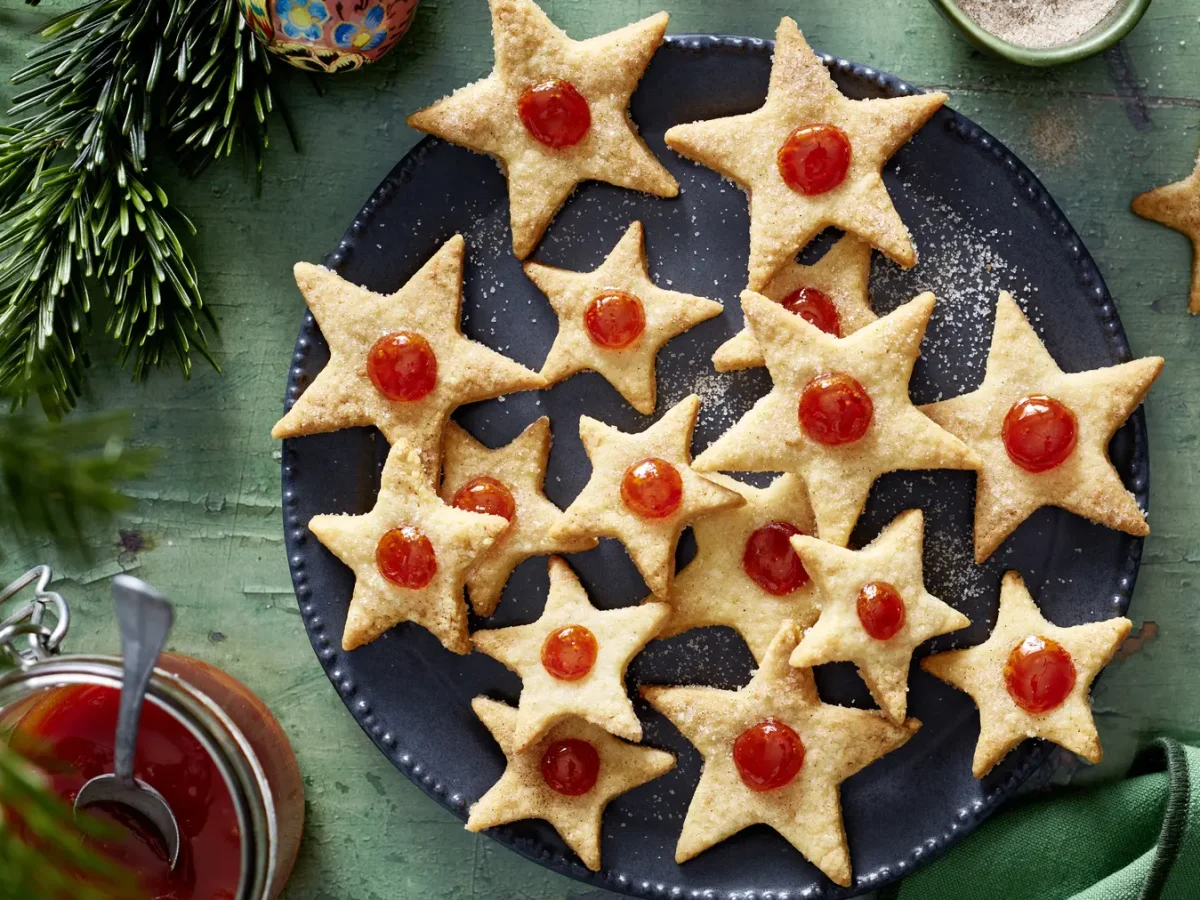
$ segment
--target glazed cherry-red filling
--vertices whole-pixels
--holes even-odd
[[[851,146],[848,136],[838,127],[826,124],[815,124],[798,128],[789,135],[777,153],[777,165],[784,182],[795,191],[809,196],[821,194],[837,188],[845,179],[851,162]]]
[[[601,761],[598,753],[592,744],[584,740],[572,738],[554,742],[544,751],[540,765],[542,776],[547,785],[558,793],[570,796],[578,796],[588,793],[594,786],[599,776]]]
[[[646,322],[643,305],[637,296],[618,290],[608,290],[598,295],[589,302],[584,312],[584,324],[590,339],[597,345],[606,349],[623,349],[631,345],[644,331]]]
[[[790,538],[802,531],[790,523],[780,521],[769,523],[755,530],[747,540],[742,560],[743,568],[747,575],[764,590],[773,595],[782,596],[789,594],[806,584],[810,580],[800,558],[791,545]]]
[[[1071,455],[1077,441],[1077,421],[1073,412],[1058,400],[1044,395],[1032,395],[1017,401],[1006,414],[1002,428],[1002,436],[1006,451],[1013,462],[1025,470],[1035,473],[1047,471],[1060,465]]]
[[[682,479],[677,469],[669,462],[656,458],[647,458],[629,467],[625,473],[621,485],[621,496],[626,507],[639,516],[649,519],[665,518],[676,512],[682,503],[683,491]]]
[[[504,483],[490,476],[478,476],[470,480],[457,490],[452,499],[452,505],[457,508],[466,511],[503,517],[511,522],[515,515],[515,501],[510,490]]]
[[[561,149],[575,145],[584,139],[591,125],[590,109],[587,101],[570,82],[563,80],[551,80],[527,88],[518,99],[518,111],[520,119],[531,136],[541,143],[553,149]]]
[[[853,442],[862,438],[870,425],[873,415],[873,404],[869,395],[857,380],[847,375],[836,373],[827,373],[818,376],[807,383],[801,393],[798,414],[801,426],[807,436],[821,444],[832,446]]]
[[[867,634],[876,640],[885,641],[893,637],[903,627],[906,616],[905,606],[897,589],[889,583],[876,581],[864,585],[857,598],[857,614],[862,625]]]
[[[437,571],[437,563],[435,551],[429,539],[413,526],[407,525],[387,531],[378,542],[376,554],[377,565],[384,578],[396,585],[411,589],[421,589],[431,582]]]
[[[390,400],[410,402],[422,399],[432,391],[436,383],[438,369],[436,355],[427,340],[419,334],[405,331],[398,331],[379,338],[368,352],[367,375],[378,391]]]
[[[733,753],[735,765],[744,784],[753,791],[763,792],[783,787],[790,783],[800,771],[805,758],[805,749],[799,735],[784,722],[769,718],[748,728],[739,735],[734,744]]]
[[[546,671],[556,679],[567,681],[576,681],[586,676],[593,669],[598,653],[598,643],[593,633],[585,626],[570,624],[552,631],[544,641],[541,653],[541,661]]]
[[[836,337],[841,337],[840,320],[836,306],[825,293],[815,288],[802,287],[785,296],[780,304],[788,311],[798,315],[822,331]]]
[[[1029,635],[1011,651],[1003,670],[1006,688],[1016,704],[1030,713],[1043,713],[1059,707],[1067,698],[1076,683],[1076,670],[1071,657],[1067,650],[1054,640],[1036,635]]]

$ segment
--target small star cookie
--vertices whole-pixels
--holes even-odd
[[[853,333],[876,319],[870,305],[869,284],[872,250],[871,245],[852,234],[845,234],[814,265],[802,265],[792,260],[785,264],[761,292],[768,299],[781,304],[823,330],[840,337]],[[713,355],[713,366],[721,373],[765,365],[762,353],[748,327],[744,327],[740,332],[720,346]]]
[[[852,661],[885,715],[894,722],[903,722],[906,716],[909,669],[913,652],[924,640],[969,626],[968,618],[926,591],[923,580],[923,512],[917,508],[900,514],[871,544],[859,551],[845,549],[799,534],[790,540],[816,585],[820,613],[815,625],[808,629],[789,660],[792,666],[806,668],[833,661]]]
[[[513,251],[522,260],[536,247],[545,229],[579,182],[597,180],[667,198],[678,195],[678,184],[639,136],[628,112],[629,99],[662,40],[669,16],[664,12],[618,30],[584,41],[572,41],[530,0],[489,0],[496,61],[491,74],[407,118],[410,126],[497,159],[508,178]]]
[[[1151,357],[1081,373],[1064,373],[1054,361],[1013,298],[1002,291],[983,383],[971,393],[922,407],[923,413],[968,444],[983,462],[978,475],[975,514],[975,559],[982,563],[1037,508],[1054,505],[1106,526],[1141,537],[1149,533],[1144,514],[1109,460],[1107,448],[1114,433],[1135,410],[1162,369],[1163,359]]]
[[[471,639],[476,649],[498,660],[521,677],[523,684],[513,739],[516,749],[525,749],[557,722],[575,715],[616,735],[636,741],[642,738],[642,726],[625,691],[624,680],[627,664],[650,641],[670,610],[660,602],[610,610],[595,609],[576,575],[562,558],[552,557],[549,562],[550,589],[542,616],[532,624],[473,632]]]
[[[504,775],[470,808],[466,829],[473,832],[519,820],[535,818],[550,822],[563,840],[593,872],[599,870],[601,854],[601,819],[609,801],[672,770],[676,759],[665,751],[626,743],[579,719],[569,719],[556,725],[543,739],[524,749],[517,749],[514,738],[518,712],[510,706],[481,696],[472,700],[473,709],[507,757]]]
[[[1003,576],[997,624],[986,642],[974,647],[935,654],[922,660],[922,668],[970,695],[978,706],[981,729],[972,764],[973,775],[981,779],[1017,745],[1027,738],[1041,738],[1054,742],[1096,764],[1102,759],[1102,751],[1089,704],[1089,691],[1095,676],[1111,659],[1133,624],[1125,617],[1064,628],[1052,624],[1041,615],[1018,572],[1010,571]]]
[[[1184,234],[1191,240],[1193,247],[1192,281],[1190,290],[1189,311],[1193,315],[1200,314],[1200,158],[1198,158],[1195,170],[1183,180],[1157,188],[1137,196],[1132,203],[1132,211],[1142,217],[1165,225]]]
[[[402,437],[419,451],[431,480],[437,473],[443,427],[451,411],[459,405],[544,386],[542,376],[461,334],[463,238],[457,235],[446,242],[397,293],[383,296],[348,282],[329,269],[301,262],[294,267],[297,283],[330,348],[330,361],[272,430],[272,438],[286,438],[374,424],[392,445]]]
[[[761,661],[784,620],[795,620],[802,629],[816,620],[815,588],[789,541],[792,534],[815,532],[815,523],[802,480],[795,475],[783,474],[762,490],[724,475],[712,474],[709,479],[742,495],[746,505],[705,516],[693,526],[698,551],[692,561],[678,574],[667,598],[672,611],[657,636],[663,638],[705,626],[729,626],[744,639],[756,661]]]
[[[559,330],[540,373],[552,385],[582,370],[595,370],[610,382],[638,412],[650,416],[656,405],[655,356],[665,343],[699,323],[722,313],[722,304],[699,296],[661,289],[653,284],[648,275],[642,223],[634,222],[602,265],[590,273],[577,273],[534,262],[524,264],[526,274],[548,298],[558,317]]]
[[[652,592],[661,598],[668,594],[674,577],[676,544],[684,527],[705,515],[744,504],[740,494],[698,474],[692,469],[690,445],[701,400],[694,393],[666,412],[660,420],[641,433],[627,434],[587,416],[580,416],[580,436],[593,468],[589,481],[564,513],[564,519],[552,529],[551,537],[562,539],[595,536],[616,538],[622,542]]]
[[[372,641],[400,622],[412,621],[428,629],[452,652],[464,654],[470,651],[463,587],[468,571],[509,524],[504,518],[459,510],[444,504],[431,488],[419,454],[405,440],[398,440],[391,448],[381,476],[381,487],[373,510],[363,515],[315,515],[307,527],[328,550],[354,571],[356,581],[343,636],[342,648],[349,651]]]
[[[845,887],[851,883],[851,865],[842,820],[838,784],[908,740],[921,725],[913,718],[897,726],[878,712],[827,705],[819,700],[811,670],[791,668],[787,659],[801,637],[797,625],[785,621],[751,682],[737,692],[708,687],[642,687],[641,694],[676,726],[705,758],[700,779],[686,815],[675,858],[680,864],[753,824],[764,823],[776,830],[834,882]]]
[[[474,565],[466,581],[470,601],[476,615],[489,616],[494,613],[508,578],[519,563],[531,556],[582,552],[593,548],[599,542],[594,538],[556,540],[549,537],[549,531],[563,514],[545,495],[543,489],[551,442],[549,417],[541,417],[508,445],[492,450],[477,441],[465,430],[452,421],[447,424],[444,443],[444,473],[440,493],[446,503],[474,511],[504,514],[510,524],[493,545]]]
[[[835,338],[758,294],[748,291],[741,294],[746,320],[765,357],[775,387],[736,424],[695,459],[699,471],[784,471],[799,474],[805,481],[821,539],[844,547],[877,476],[896,470],[978,467],[979,461],[974,452],[915,408],[910,400],[908,383],[935,300],[927,292],[845,338]]]
[[[765,105],[752,113],[675,126],[666,131],[665,140],[669,147],[735,181],[749,193],[751,226],[748,288],[762,291],[779,269],[826,227],[835,226],[859,236],[907,269],[917,262],[909,232],[894,208],[880,173],[884,164],[944,104],[947,95],[937,92],[889,99],[851,100],[842,95],[820,59],[812,51],[792,19],[784,17],[779,26]]]

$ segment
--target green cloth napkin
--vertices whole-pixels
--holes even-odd
[[[1197,900],[1200,896],[1200,750],[1171,739],[1158,739],[1140,754],[1126,780],[1094,787],[1073,789],[1042,799],[1027,799],[996,815],[941,859],[881,893],[881,900],[1121,900]]]

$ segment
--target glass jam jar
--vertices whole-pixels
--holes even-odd
[[[134,773],[165,795],[179,821],[182,841],[179,864],[170,871],[159,848],[131,822],[123,843],[105,848],[134,871],[151,900],[271,900],[280,894],[296,859],[304,820],[303,782],[287,737],[269,709],[239,681],[200,660],[170,653],[161,655],[147,690]],[[60,595],[48,590],[51,570],[42,565],[0,591],[0,605],[36,582],[35,596],[0,623],[0,650],[17,666],[0,672],[0,739],[48,772],[49,785],[69,803],[87,778],[112,769],[112,751],[122,674],[121,659],[107,656],[55,655],[69,625],[69,609]]]

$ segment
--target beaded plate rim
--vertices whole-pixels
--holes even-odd
[[[846,897],[883,887],[942,854],[990,815],[1051,757],[1052,743],[1029,740],[1010,754],[1023,757],[1004,781],[996,785],[986,799],[964,807],[944,833],[924,841],[908,857],[870,871],[856,871],[853,885],[843,889],[826,880],[804,889],[775,891],[704,889],[639,879],[634,874],[605,867],[592,873],[572,854],[517,834],[506,826],[489,829],[485,834],[529,860],[574,879],[630,896],[679,900],[786,900]],[[283,441],[282,484],[284,535],[290,573],[307,634],[320,662],[354,719],[395,767],[434,801],[465,822],[468,803],[463,794],[441,781],[424,761],[415,758],[374,714],[371,703],[339,665],[340,642],[330,634],[313,605],[305,571],[306,525],[295,512],[297,501],[293,485],[296,451],[293,440]],[[1131,350],[1114,304],[1096,264],[1073,227],[1035,175],[997,139],[957,111],[947,108],[951,115],[945,126],[962,140],[993,156],[1020,188],[1025,199],[1050,226],[1088,294],[1105,329],[1107,342],[1120,362],[1131,358]],[[336,271],[344,265],[381,204],[401,185],[410,180],[428,151],[443,142],[428,136],[414,146],[377,187],[323,264]],[[667,35],[662,49],[694,54],[720,50],[771,56],[775,41],[741,35]],[[817,53],[827,68],[873,84],[895,97],[923,92],[896,76],[826,53]],[[1133,440],[1131,463],[1133,493],[1142,509],[1148,511],[1149,475],[1148,435],[1142,408],[1129,418]],[[286,387],[285,410],[290,408],[306,386],[305,364],[317,325],[306,309],[295,347]],[[1128,611],[1145,540],[1132,537],[1111,603],[1116,616]]]

